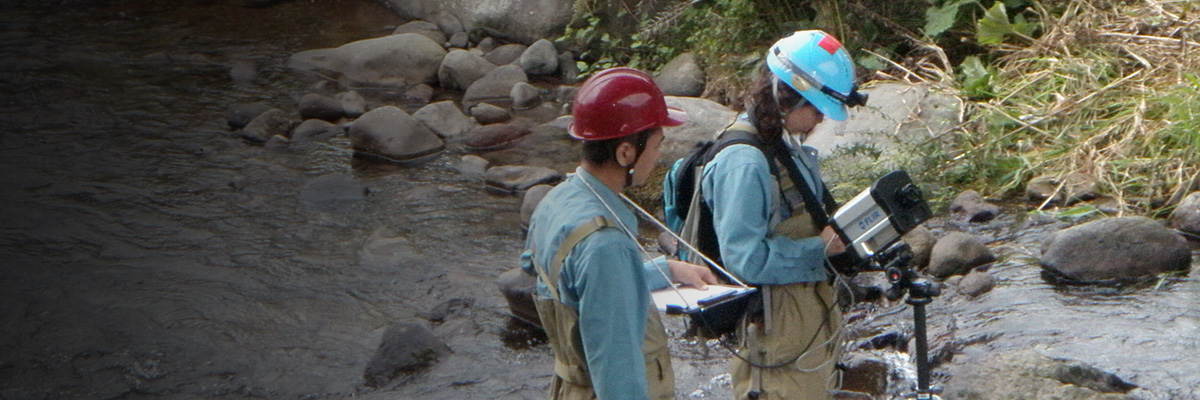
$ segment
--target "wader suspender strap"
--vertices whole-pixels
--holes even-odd
[[[791,157],[781,139],[776,144],[774,158],[782,164],[803,198],[806,208],[813,220],[815,227],[821,228],[828,225],[829,214],[836,210],[836,204],[832,195],[826,187],[822,194],[826,209],[822,209],[812,189],[806,182]]]
[[[564,240],[560,246],[551,263],[549,274],[542,270],[542,266],[536,262],[533,263],[539,270],[554,299],[561,302],[560,296],[557,286],[563,263],[566,257],[578,243],[591,234],[602,229],[616,226],[612,221],[601,215],[597,216],[575,228]]]
[[[821,203],[817,201],[812,189],[806,182],[792,158],[781,138],[772,146],[765,146],[759,150],[774,147],[774,154],[766,154],[770,151],[763,151],[767,158],[772,174],[778,177],[774,161],[779,161],[778,164],[782,164],[793,184],[801,194],[807,210],[813,219],[814,227],[823,227],[827,225],[829,216],[837,209],[835,200],[826,186],[822,193],[825,209],[821,209]],[[748,122],[737,120],[725,129],[753,132],[757,132],[756,128]]]

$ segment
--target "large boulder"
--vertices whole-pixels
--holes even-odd
[[[662,154],[659,159],[660,164],[671,165],[677,160],[686,156],[694,147],[696,143],[713,139],[715,134],[731,123],[736,116],[736,112],[721,104],[707,99],[691,97],[665,96],[667,106],[684,110],[687,114],[687,122],[677,127],[664,127],[665,137],[661,147]]]
[[[495,281],[508,305],[512,315],[532,325],[540,327],[540,319],[535,308],[534,301],[536,286],[536,277],[526,274],[521,268],[515,268],[501,274]]]
[[[558,71],[558,55],[554,45],[549,41],[545,39],[541,39],[528,47],[518,59],[518,63],[527,74],[539,76],[552,75]]]
[[[1000,207],[985,201],[981,194],[973,190],[968,190],[959,194],[952,202],[950,207],[951,212],[970,222],[986,222],[995,218],[1000,212]]]
[[[654,79],[665,95],[682,96],[699,96],[703,93],[705,86],[705,73],[700,67],[696,56],[689,51],[676,57],[663,66],[660,72]]]
[[[442,138],[453,139],[465,134],[477,126],[474,119],[462,113],[453,101],[448,100],[430,104],[414,112],[412,117],[424,123]]]
[[[404,33],[352,42],[336,48],[310,50],[297,53],[290,57],[288,65],[293,68],[320,72],[342,77],[354,82],[397,87],[407,87],[418,84],[436,84],[438,70],[446,53],[441,44],[423,35],[415,33]]]
[[[517,65],[504,65],[494,69],[468,87],[464,94],[461,102],[464,109],[469,109],[480,102],[495,101],[509,101],[513,86],[520,82],[528,83],[528,78],[524,71]]]
[[[948,399],[967,399],[988,400],[1011,399],[1114,400],[1132,398],[1127,393],[1138,387],[1110,372],[1104,371],[1081,361],[1048,357],[1033,348],[1007,352],[981,352],[978,360],[973,360],[971,368],[957,370],[947,376],[947,380],[943,386],[943,396]]]
[[[1191,263],[1191,252],[1184,238],[1153,219],[1142,217],[1119,217],[1098,220],[1052,233],[1044,242],[1040,262],[1044,270],[1044,277],[1055,283],[1120,283],[1134,281],[1166,272],[1189,270]]]
[[[429,38],[439,44],[443,44],[447,42],[448,38],[445,32],[437,25],[431,22],[416,20],[404,24],[397,27],[392,34],[415,33],[420,34]]]
[[[475,0],[386,0],[386,3],[404,19],[421,19],[436,22],[443,14],[457,17],[465,31],[481,30],[488,31],[494,35],[511,39],[526,43],[531,43],[541,38],[558,37],[572,17],[575,0],[493,0],[482,2]]]
[[[435,154],[444,149],[444,142],[424,124],[394,106],[384,106],[368,112],[351,124],[349,131],[351,144],[356,153],[367,158],[399,163],[415,161]]]
[[[440,85],[443,89],[464,90],[468,88],[476,81],[483,77],[489,72],[496,69],[496,65],[484,59],[483,57],[461,49],[453,49],[445,56],[438,71],[438,78]]]

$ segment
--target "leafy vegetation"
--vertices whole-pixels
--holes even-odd
[[[1188,191],[1200,190],[1200,68],[1200,2],[1170,0],[901,0],[882,2],[859,0],[706,0],[618,1],[577,0],[577,17],[560,43],[579,50],[585,72],[619,64],[653,70],[685,51],[695,52],[709,75],[705,96],[731,106],[767,46],[787,31],[821,28],[841,38],[870,79],[895,79],[926,85],[955,93],[967,100],[967,120],[953,134],[910,150],[921,159],[896,160],[871,149],[849,150],[863,161],[851,172],[860,178],[876,176],[881,168],[897,166],[922,171],[917,180],[935,183],[938,200],[969,188],[993,197],[1018,198],[1031,178],[1085,174],[1097,178],[1101,193],[1113,197],[1131,211],[1150,214],[1166,212]]]

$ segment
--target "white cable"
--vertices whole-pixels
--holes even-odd
[[[744,283],[728,271],[687,242],[651,215],[622,193],[620,196],[635,209],[640,211],[641,215],[654,224],[663,231],[666,232],[680,243],[701,257],[704,261],[718,270],[737,284],[745,289],[750,287]]]
[[[637,237],[632,232],[617,215],[614,210],[587,181],[586,177],[578,176],[580,180],[593,194],[617,221],[623,232],[633,240],[636,246],[643,254],[648,259],[652,259],[649,254],[645,249],[638,241]],[[664,278],[675,293],[690,307],[691,305],[675,285],[671,283],[672,279],[660,266],[655,265],[656,268]],[[622,197],[625,198],[624,194],[618,194]]]

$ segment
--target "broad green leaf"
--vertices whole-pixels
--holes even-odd
[[[944,32],[953,26],[957,14],[962,3],[960,2],[953,2],[942,7],[931,7],[926,10],[926,19],[927,23],[923,29],[925,36],[934,37]]]
[[[870,54],[866,54],[856,59],[856,64],[860,66],[869,70],[877,71],[885,69],[887,66],[887,64],[877,56]]]
[[[1012,34],[1016,32],[1008,18],[1006,8],[1003,2],[996,2],[992,7],[986,11],[984,17],[979,20],[977,26],[977,39],[980,44],[999,44],[1003,42],[1006,35]]]
[[[1033,36],[1039,25],[1035,22],[1029,22],[1025,16],[1019,14],[1014,17],[1013,27],[1015,31],[1025,36]]]

